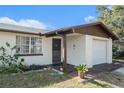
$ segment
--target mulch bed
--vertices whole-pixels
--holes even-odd
[[[106,63],[97,65],[95,65],[91,68],[89,68],[89,71],[85,74],[89,74],[95,76],[100,73],[103,72],[110,72],[117,69],[122,67],[123,65],[124,67],[124,63],[116,61],[112,61],[114,62],[110,64]],[[76,77],[77,76],[77,72],[74,67],[74,65],[68,64],[67,73],[69,73],[71,76]],[[57,65],[59,66],[54,66],[55,69],[60,70],[60,67],[62,67],[62,65]]]
[[[123,65],[124,67],[124,62],[117,61],[113,61],[113,63],[109,64],[107,63],[95,65],[91,68],[89,68],[89,70],[86,74],[92,75],[95,76],[102,72],[110,72],[117,69],[122,67]],[[60,68],[62,68],[62,62],[61,64],[49,65],[32,65],[31,64],[30,69],[35,70],[37,70],[45,68],[51,67],[57,70],[61,71]],[[77,72],[74,67],[76,66],[69,64],[67,64],[67,74],[68,72],[71,76],[76,77],[77,76]]]

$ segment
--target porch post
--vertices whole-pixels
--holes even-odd
[[[63,53],[64,51],[63,56],[63,70],[66,71],[67,71],[67,49],[66,42],[67,44],[66,38],[67,40],[66,35],[63,35]]]

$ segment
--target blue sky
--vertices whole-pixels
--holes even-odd
[[[31,22],[35,22],[32,25],[36,25],[40,26],[41,24],[42,28],[50,28],[54,29],[58,28],[71,26],[81,24],[87,23],[89,19],[95,19],[98,15],[96,11],[96,7],[95,5],[93,6],[84,5],[78,6],[45,6],[41,5],[43,6],[0,6],[0,22],[11,23],[11,22],[13,23],[17,24],[16,23],[29,25]],[[8,22],[9,20],[10,22]],[[38,22],[40,23],[37,23]]]

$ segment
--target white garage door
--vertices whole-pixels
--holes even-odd
[[[93,40],[93,49],[92,47],[93,51],[92,54],[93,52],[93,65],[99,64],[106,63],[107,57],[107,42],[104,40]]]

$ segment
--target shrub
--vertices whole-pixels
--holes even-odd
[[[118,43],[116,44],[115,42],[113,45],[112,51],[113,49],[113,58],[119,58],[124,56],[124,46],[120,46],[120,44]]]
[[[112,52],[113,50],[113,56],[114,58],[118,57],[118,48],[113,45]]]
[[[19,50],[19,48],[18,50],[16,46],[10,47],[12,46],[8,43],[6,43],[6,47],[3,47],[3,45],[0,49],[0,64],[2,64],[2,66],[0,70],[1,73],[19,73],[24,71],[27,67],[23,65],[24,63],[24,59],[19,57],[16,53],[17,52],[18,54]]]
[[[10,73],[14,73],[23,72],[18,69],[15,68],[17,67],[11,66],[8,67],[1,67],[0,69],[0,73],[5,73],[3,74]]]
[[[77,66],[75,66],[76,70],[79,71],[85,72],[88,71],[87,65],[85,64],[80,64]]]

